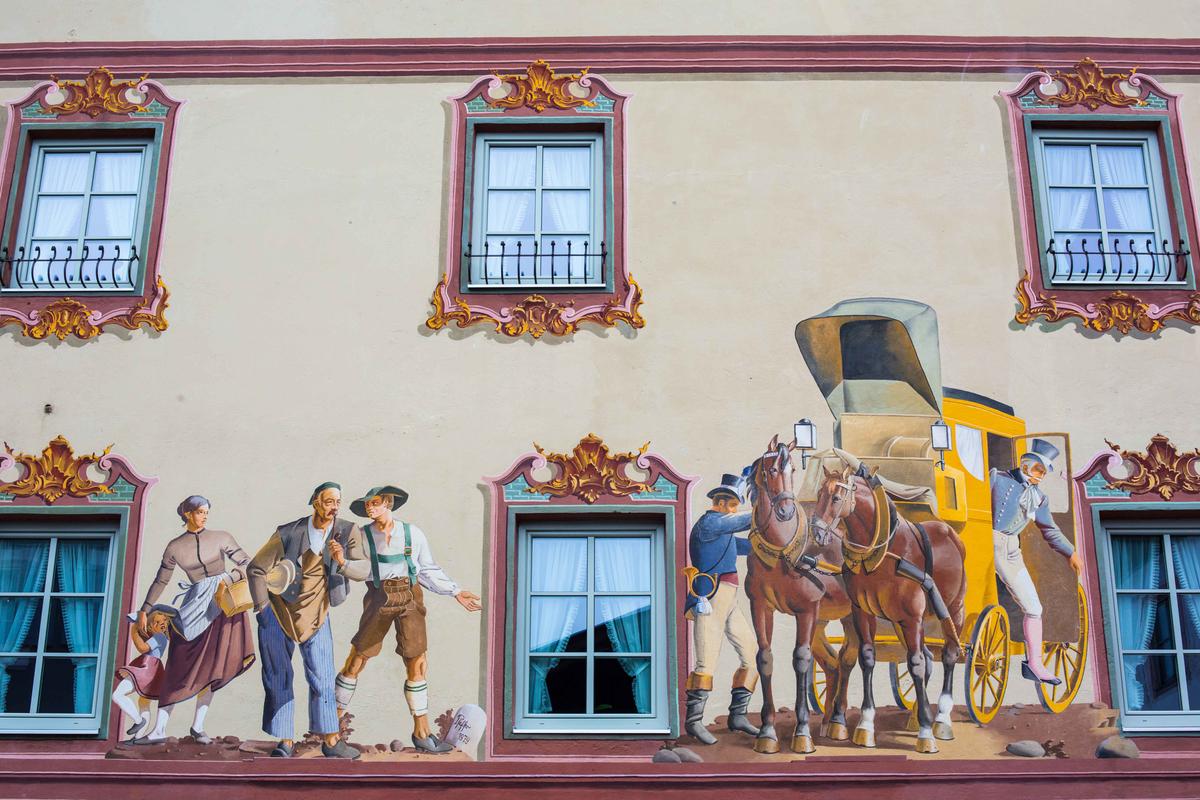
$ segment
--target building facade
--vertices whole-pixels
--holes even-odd
[[[529,7],[506,37],[460,6],[350,13],[319,7],[247,11],[235,24],[156,9],[143,19],[123,10],[72,29],[22,11],[0,51],[5,133],[0,172],[0,439],[0,781],[31,796],[151,795],[178,784],[201,794],[279,795],[299,780],[366,793],[691,791],[701,786],[863,794],[888,781],[934,793],[1037,791],[1079,797],[1176,791],[1193,779],[1200,707],[1200,427],[1194,422],[1196,181],[1189,170],[1200,121],[1200,48],[1168,3],[1131,29],[1097,19],[1084,31],[1027,3],[972,20],[944,8],[848,15],[801,3],[749,22],[731,11],[585,10],[564,29]],[[322,757],[339,742],[361,758]]]

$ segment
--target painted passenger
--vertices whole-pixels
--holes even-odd
[[[738,513],[743,500],[743,479],[726,473],[721,484],[707,493],[713,506],[693,525],[689,539],[690,562],[699,571],[692,579],[685,605],[685,616],[693,621],[693,635],[696,664],[687,680],[685,732],[705,744],[714,744],[716,740],[703,724],[704,709],[713,684],[713,677],[723,643],[727,638],[734,647],[740,665],[733,675],[727,728],[757,736],[759,731],[745,716],[758,678],[755,662],[757,651],[755,634],[738,603],[737,557],[750,553],[749,539],[734,535],[751,528],[752,512]]]
[[[205,498],[194,494],[178,505],[177,512],[185,526],[185,532],[167,543],[156,578],[149,588],[137,622],[142,639],[150,639],[149,613],[168,584],[176,567],[183,570],[189,582],[184,593],[177,600],[178,613],[170,627],[170,645],[160,691],[156,724],[151,732],[134,740],[139,745],[164,743],[166,739],[166,725],[177,703],[196,698],[196,705],[190,734],[200,744],[212,743],[205,731],[205,718],[215,693],[249,668],[255,658],[249,623],[245,612],[226,617],[216,600],[216,593],[221,583],[233,583],[244,579],[249,557],[229,532],[207,529],[206,524],[211,503]],[[226,570],[227,560],[235,566]]]
[[[446,753],[454,748],[433,735],[428,724],[427,654],[426,615],[422,587],[438,594],[452,596],[469,612],[480,611],[481,604],[478,596],[459,587],[435,561],[425,534],[414,525],[394,519],[393,512],[407,501],[407,492],[394,486],[385,485],[373,488],[350,505],[354,515],[372,519],[363,532],[369,555],[369,580],[358,630],[351,641],[351,649],[337,681],[338,707],[343,712],[349,705],[360,675],[368,660],[379,654],[389,629],[395,629],[396,653],[404,660],[406,671],[404,694],[413,718],[412,744],[421,752]]]
[[[169,642],[169,628],[177,613],[172,606],[155,604],[147,614],[147,627],[150,633],[150,637],[143,637],[138,625],[131,625],[129,631],[131,641],[138,654],[129,664],[118,668],[115,675],[118,684],[112,696],[112,701],[134,721],[125,733],[136,739],[136,734],[143,733],[150,720],[150,703],[158,699],[165,672],[163,661]],[[130,615],[134,622],[136,616]]]
[[[334,691],[335,671],[329,608],[346,600],[349,578],[356,574],[365,576],[369,567],[362,550],[361,531],[352,521],[336,519],[341,500],[340,485],[328,481],[316,487],[309,498],[312,514],[279,526],[255,556],[249,567],[250,587],[257,616],[264,691],[263,730],[278,740],[270,756],[286,758],[294,755],[294,729],[293,654],[298,645],[309,690],[308,710],[309,730],[321,737],[324,757],[356,759],[361,755],[341,738]],[[361,561],[357,574],[353,569]]]
[[[992,506],[995,570],[1023,612],[1023,629],[1027,660],[1022,663],[1022,674],[1028,679],[1054,685],[1061,684],[1061,679],[1049,672],[1042,662],[1042,604],[1024,560],[1020,545],[1020,534],[1031,521],[1036,524],[1050,548],[1066,558],[1077,575],[1082,572],[1082,561],[1074,547],[1053,521],[1048,498],[1038,486],[1051,470],[1060,451],[1050,442],[1036,438],[1031,440],[1029,451],[1020,457],[1018,468],[1010,471],[991,470]]]

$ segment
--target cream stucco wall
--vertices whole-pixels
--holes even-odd
[[[169,81],[169,93],[183,99],[160,269],[172,292],[165,334],[105,335],[88,344],[28,343],[9,328],[0,333],[0,437],[29,452],[62,432],[83,452],[111,442],[145,474],[155,475],[137,588],[145,592],[164,543],[180,529],[174,505],[191,492],[212,498],[211,526],[229,530],[251,551],[280,523],[300,517],[313,484],[338,479],[350,497],[370,485],[394,481],[412,492],[404,514],[428,532],[442,566],[468,588],[486,590],[487,515],[479,477],[500,472],[534,442],[564,451],[591,430],[622,450],[645,442],[706,485],[744,464],[801,415],[820,422],[822,442],[831,442],[831,419],[791,337],[795,322],[850,296],[896,296],[928,302],[940,315],[944,383],[1007,400],[1034,428],[1071,431],[1077,465],[1104,446],[1104,436],[1139,449],[1158,431],[1189,447],[1200,441],[1195,413],[1197,336],[1176,328],[1152,339],[1083,336],[1070,326],[1053,332],[1011,325],[1020,265],[1005,118],[995,95],[1014,81],[999,77],[608,76],[615,87],[634,96],[628,113],[629,209],[628,264],[645,291],[645,330],[584,331],[568,341],[509,341],[484,332],[425,331],[429,295],[442,269],[448,127],[444,97],[461,92],[468,80]],[[482,619],[436,597],[429,601],[432,710],[482,699]],[[407,737],[399,659],[385,652],[362,678],[357,739],[374,742]],[[255,735],[262,693],[257,667],[218,695],[209,718],[212,731]],[[1166,84],[1184,95],[1184,127],[1193,144],[1200,140],[1200,85],[1188,80]],[[338,659],[346,650],[359,609],[357,595],[333,616]],[[0,101],[24,96],[28,85],[0,84]],[[186,733],[190,709],[172,721],[172,733]],[[336,33],[415,33],[344,28]],[[172,38],[176,29],[155,28],[148,35]],[[785,647],[776,672],[791,672]]]

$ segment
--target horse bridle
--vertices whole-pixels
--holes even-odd
[[[770,505],[770,510],[772,514],[778,522],[786,522],[795,518],[797,511],[797,505],[794,491],[782,491],[772,496],[768,495],[767,499]],[[791,500],[793,504],[791,513],[785,516],[780,505],[787,500]],[[776,452],[772,454],[765,453],[760,460],[760,469],[765,469],[765,465],[764,460],[769,456],[775,458],[780,458],[780,453]]]

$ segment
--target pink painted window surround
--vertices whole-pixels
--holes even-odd
[[[99,68],[81,80],[63,77],[39,84],[24,97],[8,104],[8,119],[0,165],[0,327],[17,325],[28,338],[93,338],[112,325],[132,329],[144,325],[163,331],[168,294],[160,274],[159,258],[176,118],[181,102],[168,96],[163,86],[142,76],[126,79]]]
[[[1200,324],[1200,300],[1191,250],[1197,239],[1196,215],[1179,113],[1179,99],[1153,79],[1135,72],[1110,74],[1086,58],[1069,71],[1029,73],[1012,91],[1001,92],[1008,108],[1024,262],[1016,293],[1021,306],[1015,318],[1022,324],[1073,321],[1092,331],[1153,334],[1167,324]]]

